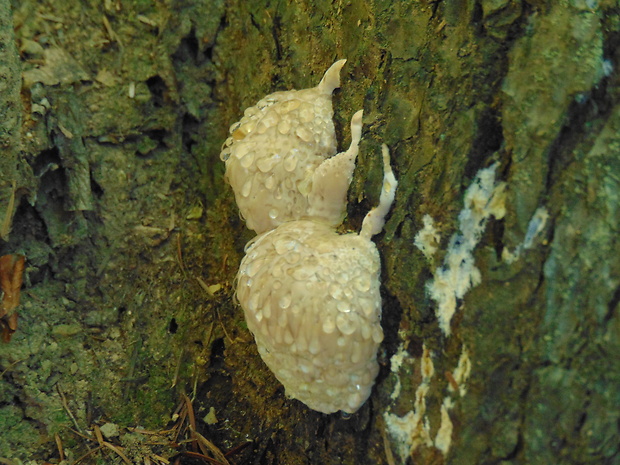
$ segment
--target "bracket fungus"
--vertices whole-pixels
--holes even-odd
[[[339,225],[344,217],[346,206],[346,193],[353,174],[362,129],[362,111],[356,112],[351,121],[352,139],[350,149],[336,156],[336,143],[331,96],[334,89],[340,86],[339,73],[346,60],[339,60],[328,69],[320,83],[314,88],[273,93],[259,101],[256,105],[245,110],[243,118],[230,127],[230,136],[223,145],[220,157],[226,164],[226,177],[234,191],[237,204],[248,228],[260,233],[273,229],[284,222],[309,216],[317,218],[333,226]]]
[[[356,112],[351,121],[352,143],[347,151],[336,155],[331,93],[339,84],[339,73],[346,60],[340,60],[330,67],[317,87],[299,91],[278,92],[267,97],[245,112],[245,117],[231,127],[231,136],[224,145],[221,156],[227,165],[226,176],[233,188],[239,208],[249,227],[260,233],[247,246],[237,276],[236,298],[243,309],[249,330],[254,334],[260,356],[283,385],[288,396],[300,400],[312,409],[325,413],[357,411],[369,396],[379,369],[376,357],[378,347],[382,340],[379,253],[371,238],[382,230],[386,216],[393,202],[397,183],[391,168],[387,146],[383,146],[384,179],[379,205],[368,212],[359,233],[338,234],[335,229],[342,221],[346,208],[346,193],[352,178],[362,127],[362,111]]]

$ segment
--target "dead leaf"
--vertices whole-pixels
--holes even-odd
[[[3,292],[2,299],[0,303],[0,321],[1,337],[4,342],[10,342],[11,337],[17,328],[17,312],[14,310],[19,306],[20,298],[20,293],[23,280],[23,273],[25,261],[25,257],[21,255],[5,255],[0,258],[0,288]]]

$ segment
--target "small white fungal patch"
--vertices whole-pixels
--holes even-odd
[[[435,439],[431,439],[431,429],[428,418],[426,400],[426,396],[432,385],[435,372],[433,361],[429,350],[423,345],[423,354],[420,360],[420,370],[422,377],[422,381],[416,390],[414,408],[401,417],[391,413],[385,412],[384,417],[387,429],[400,457],[401,463],[405,464],[407,459],[419,446],[434,447],[441,451],[443,455],[447,455],[452,441],[453,425],[449,412],[455,405],[454,395],[457,391],[448,383],[449,394],[445,396],[439,408],[440,422],[435,434]],[[471,371],[471,363],[467,349],[463,346],[457,366],[453,372],[454,381],[458,384],[458,394],[461,398],[466,392],[466,383]],[[393,364],[391,372],[398,373],[394,366],[399,367],[408,360],[402,344],[391,360]],[[397,374],[397,386],[394,388],[400,390],[400,380]]]
[[[453,424],[448,412],[455,406],[453,397],[449,394],[444,399],[442,403],[440,412],[441,416],[441,422],[434,441],[436,447],[442,452],[444,456],[448,453],[451,444],[453,429]],[[467,349],[463,345],[457,366],[452,373],[454,381],[458,385],[458,396],[463,397],[467,391],[466,383],[471,372],[471,361]],[[447,388],[452,395],[457,392],[450,382]]]
[[[407,353],[402,343],[401,343],[397,351],[390,359],[390,368],[391,372],[397,374],[401,367],[404,361],[407,360]],[[393,401],[398,398],[400,394],[401,390],[401,384],[400,377],[396,375],[396,384],[390,396]]]
[[[424,227],[417,233],[414,240],[414,244],[424,255],[430,261],[437,250],[440,240],[440,236],[434,225],[434,220],[430,215],[426,214],[423,218]]]
[[[454,379],[458,386],[458,391],[460,396],[462,397],[467,393],[466,384],[471,372],[471,361],[469,357],[469,354],[465,346],[463,346],[459,360],[456,368],[452,374]],[[450,392],[454,392],[455,390],[453,386],[449,383],[449,388]]]
[[[505,214],[505,182],[496,183],[495,174],[496,165],[480,170],[465,194],[464,208],[459,215],[459,231],[451,237],[443,266],[438,267],[434,272],[434,277],[427,287],[431,298],[437,303],[436,313],[442,333],[447,336],[451,334],[450,322],[456,310],[457,299],[462,299],[468,290],[481,282],[480,270],[475,265],[473,252],[480,239],[488,220],[492,216],[500,220]]]
[[[430,387],[431,381],[434,375],[434,367],[430,352],[424,345],[420,366],[422,381],[416,390],[414,408],[402,417],[392,413],[385,412],[384,417],[388,431],[397,447],[397,451],[403,464],[409,455],[422,444],[428,447],[434,445],[430,435],[430,426],[426,414],[426,395]]]
[[[442,403],[440,412],[441,416],[441,423],[434,441],[435,447],[441,451],[444,456],[448,453],[452,439],[453,425],[450,417],[449,412],[453,405],[451,397],[446,397]]]
[[[482,236],[488,220],[492,216],[500,220],[505,214],[505,183],[496,181],[495,174],[497,164],[479,171],[471,185],[465,192],[463,209],[459,214],[459,230],[450,239],[443,265],[435,269],[433,279],[428,285],[429,294],[437,304],[436,313],[442,333],[447,336],[451,333],[450,322],[456,310],[457,299],[462,299],[470,288],[480,283],[482,274],[475,264],[473,253]],[[434,447],[446,456],[450,449],[454,428],[450,413],[457,397],[463,397],[467,391],[466,384],[471,372],[472,365],[467,348],[463,345],[458,362],[452,373],[446,372],[448,392],[435,414],[441,418],[432,440],[425,398],[430,389],[434,371],[433,362],[425,345],[421,362],[422,381],[416,391],[414,408],[402,417],[388,412],[383,413],[387,428],[403,464],[419,446]],[[427,215],[423,218],[424,228],[416,234],[415,244],[430,261],[436,251],[439,238],[431,217]],[[545,215],[541,213],[540,218],[531,228],[533,239],[540,233],[539,225],[544,223]],[[399,349],[395,355],[395,366],[400,367],[404,362],[404,351]],[[398,375],[392,398],[396,400],[402,389]]]

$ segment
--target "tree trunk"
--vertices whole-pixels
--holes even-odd
[[[83,460],[121,460],[112,448],[83,438],[105,424],[105,439],[134,463],[173,457],[184,449],[152,444],[148,436],[126,428],[138,425],[151,431],[165,429],[183,392],[193,400],[198,431],[223,451],[253,441],[227,457],[234,464],[433,464],[620,463],[620,72],[620,4],[616,1],[479,0],[438,2],[205,0],[20,2],[13,1],[13,19],[22,70],[16,65],[7,2],[0,4],[0,96],[4,106],[1,132],[0,221],[14,211],[10,235],[2,234],[0,255],[22,254],[26,260],[17,332],[0,349],[0,457],[7,460],[75,460],[98,445],[102,448]],[[381,370],[371,397],[350,419],[317,413],[284,395],[284,390],[261,360],[234,298],[235,273],[251,234],[239,216],[218,155],[230,125],[261,98],[274,91],[315,86],[328,66],[341,57],[347,59],[333,103],[340,149],[349,145],[348,121],[354,112],[364,108],[364,130],[344,226],[358,231],[365,213],[378,202],[382,173],[380,144],[388,144],[399,186],[384,233],[374,238],[382,257],[383,341],[379,355]],[[22,72],[21,102],[14,90]],[[14,126],[21,117],[21,139]]]

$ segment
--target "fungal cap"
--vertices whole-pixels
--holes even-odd
[[[244,311],[248,327],[254,335],[261,357],[286,389],[286,394],[301,401],[311,408],[324,413],[340,411],[354,413],[369,396],[378,371],[377,350],[383,338],[383,332],[380,325],[381,301],[379,286],[380,261],[378,252],[373,242],[364,240],[355,233],[340,235],[329,225],[316,221],[300,220],[286,222],[273,230],[259,236],[249,247],[239,269],[236,296]]]
[[[312,190],[313,176],[322,162],[336,154],[336,139],[331,98],[332,91],[340,85],[339,73],[346,60],[340,60],[330,67],[319,84],[313,88],[278,92],[270,94],[245,111],[241,120],[230,126],[230,136],[224,144],[220,157],[226,164],[226,178],[233,189],[239,210],[248,227],[260,234],[274,228],[287,221],[315,216],[309,213],[309,195]],[[330,207],[330,217],[321,219],[333,225],[339,224],[343,217],[346,206],[345,195],[349,180],[344,186],[341,203],[336,207]],[[348,156],[356,155],[359,138],[355,136]],[[361,137],[361,114],[354,131]],[[326,202],[332,202],[334,198],[326,198]]]

